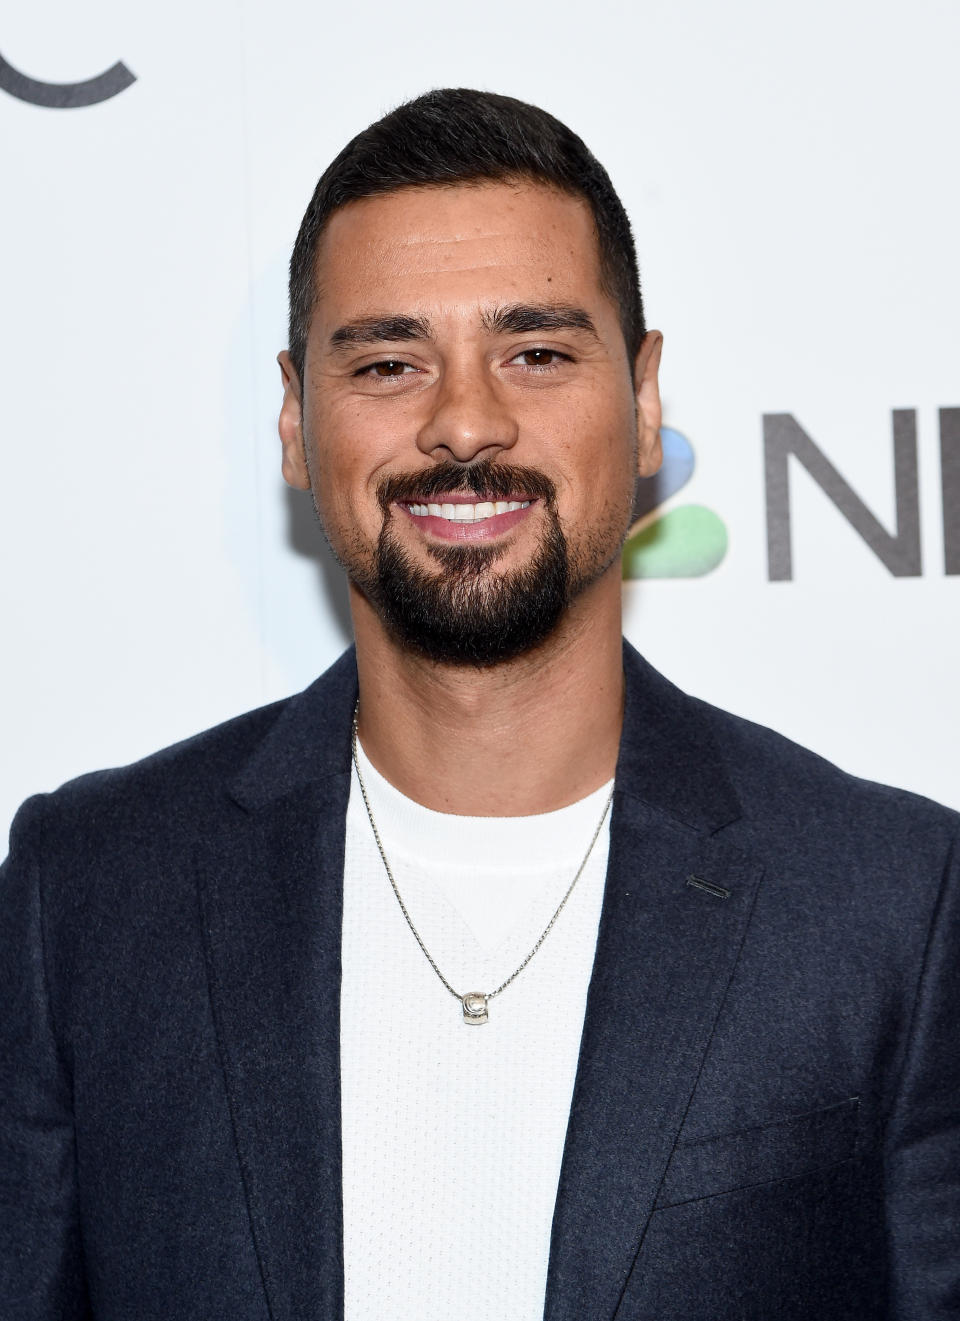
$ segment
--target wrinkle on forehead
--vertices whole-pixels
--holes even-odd
[[[373,265],[409,272],[415,271],[460,272],[508,267],[538,267],[558,259],[557,248],[536,235],[526,236],[498,231],[492,231],[481,235],[441,237],[426,234],[374,240],[358,246],[357,256]],[[573,245],[567,244],[567,251],[573,252]]]
[[[586,201],[537,183],[512,184],[492,182],[480,185],[408,188],[352,202],[333,215],[321,240],[321,251],[379,265],[447,270],[486,269],[496,264],[535,265],[573,252],[596,254],[595,224]]]

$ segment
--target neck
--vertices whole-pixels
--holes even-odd
[[[583,798],[613,778],[622,726],[623,691],[619,563],[570,607],[554,634],[536,651],[503,665],[483,669],[435,664],[401,648],[385,630],[364,596],[351,588],[360,693],[359,732],[366,754],[379,772],[405,795],[433,810],[471,816],[523,816],[554,810]]]

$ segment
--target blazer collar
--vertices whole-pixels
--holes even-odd
[[[544,1321],[607,1321],[624,1315],[651,1214],[692,1097],[745,938],[761,875],[753,859],[737,848],[727,827],[741,817],[740,805],[725,768],[715,730],[718,713],[681,693],[625,643],[626,705],[617,771],[606,886],[554,1215]]]
[[[669,817],[696,830],[711,832],[739,818],[741,812],[739,801],[726,773],[713,726],[714,711],[705,704],[689,697],[658,673],[628,642],[624,641],[625,703],[624,722],[616,774],[616,789],[638,798]]]
[[[625,716],[616,774],[617,789],[640,799],[675,820],[697,830],[712,831],[740,817],[740,804],[724,769],[714,733],[711,708],[685,695],[658,672],[624,639]],[[230,793],[240,805],[251,811],[296,789],[350,770],[350,727],[358,690],[355,651],[352,646],[312,685],[284,705],[275,725],[231,785]]]
[[[282,705],[277,721],[229,787],[230,794],[239,805],[249,810],[256,810],[295,791],[338,774],[349,774],[351,761],[350,742],[352,720],[358,689],[355,648],[351,645],[330,668],[305,690]]]

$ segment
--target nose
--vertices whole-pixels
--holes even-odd
[[[518,434],[517,422],[487,364],[477,363],[468,365],[461,363],[445,369],[429,399],[430,411],[417,434],[417,446],[423,453],[439,459],[451,459],[463,463],[496,457],[498,451],[511,448],[516,442]]]

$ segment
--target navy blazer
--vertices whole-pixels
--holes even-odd
[[[824,1321],[960,1317],[960,869],[953,849],[959,817],[921,798],[856,780],[774,734],[683,695],[626,646],[626,716],[617,770],[607,882],[555,1212],[544,1316],[547,1321]],[[131,767],[88,776],[27,804],[18,816],[0,891],[0,1317],[19,1321],[338,1321],[344,1309],[338,1064],[341,896],[356,666],[350,651],[302,695],[241,717]]]

